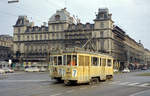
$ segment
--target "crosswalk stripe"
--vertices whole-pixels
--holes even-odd
[[[150,86],[150,83],[145,83],[143,84],[137,85],[141,87],[147,86]]]
[[[119,81],[114,81],[116,82],[112,82],[109,84],[116,84],[121,82]]]
[[[126,85],[132,82],[122,82],[124,83],[119,83],[119,85]]]
[[[130,85],[128,86],[138,85],[140,83],[131,83],[127,85]]]
[[[114,81],[116,82],[112,82],[108,84],[121,85],[128,86],[132,86],[145,87],[150,87],[150,83],[145,83],[141,84],[143,83],[131,82],[126,82]]]

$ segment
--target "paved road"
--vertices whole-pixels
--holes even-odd
[[[61,83],[58,83],[52,80],[48,77],[48,73],[31,73],[19,72],[11,74],[7,74],[7,76],[0,76],[0,96],[150,96],[150,91],[149,93],[150,87],[150,77],[143,77],[137,76],[134,74],[143,73],[143,71],[141,72],[136,72],[120,74],[115,74],[114,80],[111,81],[101,82],[98,84],[92,85],[87,85],[67,86]]]

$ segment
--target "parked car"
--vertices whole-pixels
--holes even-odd
[[[11,69],[6,67],[7,68],[3,68],[3,69],[5,72],[6,73],[13,73],[15,71]]]
[[[118,72],[118,69],[115,69],[112,71],[117,72]]]
[[[147,70],[149,68],[146,67],[144,67],[140,70]]]
[[[131,71],[127,68],[126,68],[121,72],[125,73],[129,73]]]
[[[0,74],[2,74],[6,72],[2,69],[0,69]]]
[[[41,70],[36,67],[28,67],[30,68],[26,68],[25,71],[26,72],[39,72]]]
[[[40,72],[45,72],[46,70],[46,68],[42,67],[41,69],[40,67]]]

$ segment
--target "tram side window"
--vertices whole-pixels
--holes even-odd
[[[98,66],[98,58],[96,57],[92,57],[92,66]]]
[[[102,64],[100,65],[105,66],[106,66],[106,59],[100,59],[103,61],[101,62]]]
[[[112,66],[112,61],[113,60],[109,59],[107,61],[107,66],[110,66],[108,67]]]
[[[70,65],[71,59],[71,55],[67,55],[67,65]]]
[[[101,66],[101,58],[99,58],[99,66]]]
[[[77,66],[77,56],[75,55],[67,55],[67,65],[73,66]]]
[[[66,63],[67,57],[65,54],[63,57],[63,64],[66,65],[67,61]]]
[[[57,65],[57,57],[54,57],[54,61],[53,64],[56,65]]]
[[[58,56],[58,65],[62,65],[62,56]]]
[[[71,65],[73,66],[77,66],[77,56],[75,55],[72,56]]]

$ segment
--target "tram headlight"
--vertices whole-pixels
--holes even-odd
[[[77,70],[76,69],[72,69],[72,76],[75,77],[77,76]]]

